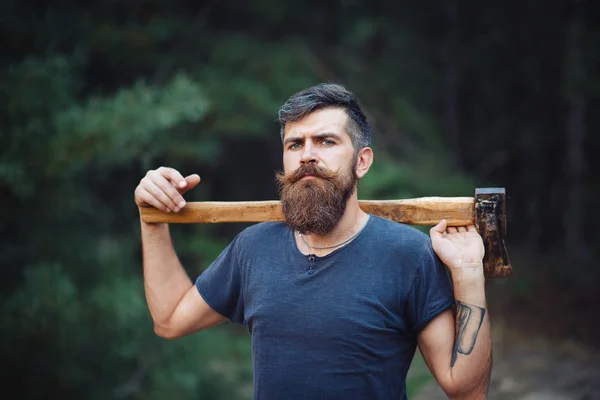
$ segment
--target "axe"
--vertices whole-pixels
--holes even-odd
[[[397,200],[358,200],[363,211],[397,222],[411,225],[428,226],[436,225],[441,219],[446,219],[449,226],[459,226],[474,225],[483,240],[485,251],[483,262],[485,278],[502,278],[512,275],[512,270],[504,240],[506,235],[506,196],[504,188],[477,188],[474,197],[426,197]],[[253,223],[267,221],[284,221],[279,200],[267,201],[207,202],[190,202],[178,213],[169,213],[150,207],[140,207],[142,221],[150,223]]]

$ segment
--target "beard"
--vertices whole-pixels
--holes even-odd
[[[313,163],[303,164],[296,170],[288,174],[277,172],[276,177],[282,208],[282,213],[288,226],[292,229],[304,234],[311,234],[324,235],[332,231],[341,219],[345,211],[348,200],[355,190],[358,179],[356,173],[356,159],[349,168],[342,169],[338,172],[331,171],[320,167]],[[315,178],[304,180],[300,179],[310,174]]]

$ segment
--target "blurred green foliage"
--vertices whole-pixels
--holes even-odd
[[[375,165],[360,185],[359,196],[365,199],[472,195],[476,186],[505,186],[517,205],[509,210],[520,218],[511,236],[534,251],[564,249],[561,233],[553,230],[541,240],[538,232],[549,232],[570,178],[558,165],[566,164],[564,130],[568,109],[562,94],[563,47],[550,40],[563,34],[548,27],[568,25],[571,17],[558,2],[536,2],[520,13],[521,25],[511,24],[503,3],[464,6],[460,1],[424,3],[401,2],[391,7],[382,2],[277,2],[270,0],[234,4],[154,1],[43,2],[4,1],[0,13],[0,31],[7,40],[0,67],[0,220],[3,312],[0,317],[2,359],[7,367],[5,390],[14,389],[24,398],[236,399],[252,397],[252,375],[248,334],[228,325],[172,342],[155,336],[143,295],[138,216],[132,192],[147,170],[163,165],[203,176],[201,186],[187,196],[189,200],[252,200],[276,198],[273,173],[280,168],[281,148],[276,117],[277,108],[293,93],[321,81],[340,81],[356,92],[374,126]],[[172,228],[176,249],[192,278],[203,271],[242,225],[221,226],[180,226]],[[589,155],[599,143],[586,135],[580,184],[587,189],[579,206],[586,207],[598,191],[588,174],[599,162]],[[597,30],[580,39],[588,70],[600,60],[593,38]],[[597,105],[599,79],[589,74],[582,96],[591,107]],[[583,225],[575,227],[588,233],[599,209],[590,207]],[[590,131],[599,127],[596,114],[587,120]],[[411,381],[411,391],[427,379],[420,376]],[[584,255],[598,239],[586,239]]]

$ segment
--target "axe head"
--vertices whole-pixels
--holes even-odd
[[[512,275],[512,269],[505,244],[504,239],[506,235],[506,194],[504,188],[478,188],[475,193],[475,224],[480,235],[482,237],[485,249],[485,255],[483,261],[484,270],[486,278],[500,278],[507,277]]]

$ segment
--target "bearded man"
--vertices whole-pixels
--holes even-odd
[[[474,226],[454,228],[441,221],[427,235],[414,228],[362,212],[358,202],[357,184],[367,173],[373,161],[369,125],[353,94],[339,84],[320,84],[293,95],[279,110],[283,148],[283,171],[276,176],[286,223],[270,222],[256,224],[240,232],[193,284],[181,265],[171,243],[168,225],[141,223],[145,290],[156,333],[165,338],[178,338],[229,321],[246,325],[252,340],[255,399],[407,399],[405,379],[417,346],[442,389],[452,399],[484,399],[488,390],[492,359],[490,325],[486,305],[483,268],[484,245]],[[138,207],[153,207],[178,213],[186,204],[182,194],[199,184],[199,175],[184,177],[175,169],[162,167],[147,173],[136,189],[135,197]]]

